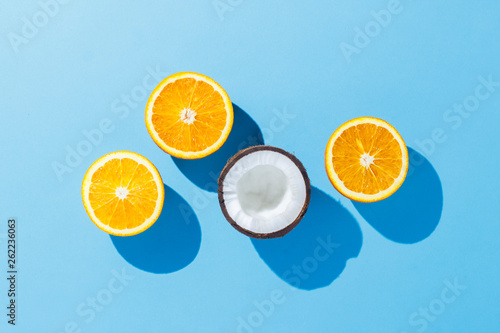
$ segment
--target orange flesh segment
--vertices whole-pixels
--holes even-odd
[[[220,93],[214,89],[211,85],[205,82],[191,78],[182,78],[166,85],[155,100],[152,111],[153,113],[151,120],[155,130],[160,138],[170,147],[186,152],[196,152],[201,151],[215,144],[221,136],[227,121],[227,113],[224,101]],[[194,119],[192,123],[185,122],[182,118],[183,111],[187,110],[194,112]]]
[[[151,172],[143,165],[129,158],[123,158],[110,160],[97,170],[92,176],[89,192],[89,201],[95,215],[100,222],[113,228],[119,230],[131,229],[140,225],[153,214],[158,196],[158,191]],[[121,187],[126,188],[128,192],[126,198],[120,199],[115,192]]]
[[[382,127],[372,124],[361,124],[347,128],[334,143],[332,150],[332,161],[335,172],[346,188],[352,191],[369,195],[375,194],[388,189],[399,175],[403,164],[401,147],[398,142],[388,130]],[[364,154],[367,154],[373,158],[373,163],[366,166],[362,165],[361,161]]]

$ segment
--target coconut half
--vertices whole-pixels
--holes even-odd
[[[271,238],[282,237],[294,228],[300,221],[306,212],[309,205],[311,188],[309,178],[301,162],[293,155],[279,148],[262,145],[248,148],[239,152],[230,159],[224,168],[218,180],[218,198],[224,216],[233,227],[245,235],[255,238]]]

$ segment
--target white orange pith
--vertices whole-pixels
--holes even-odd
[[[131,152],[119,151],[105,155],[92,164],[86,173],[82,185],[82,197],[84,206],[91,220],[102,230],[113,235],[124,236],[129,236],[137,234],[149,228],[158,218],[162,210],[164,198],[164,189],[162,180],[157,170],[151,162],[141,155]]]
[[[224,144],[231,130],[233,122],[233,110],[231,102],[227,94],[220,85],[207,76],[190,72],[181,72],[168,77],[161,82],[153,91],[147,103],[146,110],[146,126],[151,136],[157,145],[168,153],[179,158],[190,159],[202,158],[214,152]]]
[[[406,146],[400,134],[388,123],[380,119],[369,117],[361,117],[349,121],[341,126],[333,133],[328,142],[325,154],[325,164],[328,176],[333,185],[341,194],[355,201],[368,202],[378,201],[386,198],[393,194],[403,183],[408,169],[408,154]]]

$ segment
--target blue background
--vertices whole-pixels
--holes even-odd
[[[8,217],[18,218],[18,321],[15,329],[6,324],[6,279],[0,281],[1,331],[37,332],[327,332],[500,332],[500,222],[498,214],[500,87],[478,88],[489,95],[464,116],[448,111],[456,104],[471,102],[482,77],[500,81],[500,3],[496,0],[464,1],[401,0],[386,26],[374,25],[373,11],[388,10],[388,1],[222,1],[215,4],[208,0],[136,2],[72,1],[47,9],[53,16],[41,14],[42,5],[35,1],[3,2],[0,7],[0,154],[2,159],[0,182],[0,235],[5,236]],[[209,172],[217,173],[226,156],[250,142],[247,137],[292,151],[304,164],[314,185],[310,210],[300,225],[282,240],[253,241],[233,229],[222,217]],[[235,105],[235,126],[227,145],[215,158],[189,163],[172,159],[155,145],[143,124],[146,98],[159,79],[180,71],[193,71],[209,75],[222,85]],[[413,172],[391,200],[371,205],[354,204],[339,194],[329,182],[324,169],[324,148],[332,132],[345,121],[360,116],[374,116],[387,120],[398,129],[413,153]],[[132,150],[145,156],[158,167],[168,193],[161,217],[153,229],[132,239],[114,239],[94,226],[81,204],[80,187],[85,170],[100,156],[116,150]],[[315,247],[330,236],[337,247],[326,261],[312,260]],[[282,277],[288,269],[306,264],[314,266],[307,278],[293,281]],[[355,47],[357,29],[373,29],[356,52],[346,57],[343,42]],[[103,120],[110,127],[89,146],[83,132],[95,130]],[[87,306],[87,300],[98,297],[105,303],[99,311]],[[79,149],[86,154],[67,164],[68,150]],[[6,267],[6,241],[0,237],[2,272]],[[272,293],[281,295],[273,310],[258,310],[273,300]],[[114,275],[124,273],[130,278],[120,284]],[[36,31],[30,31],[25,20],[40,24]],[[464,286],[454,294],[448,284]],[[418,312],[430,307],[429,318]],[[12,38],[26,38],[19,45]],[[53,170],[66,164],[65,172]],[[132,95],[128,105],[121,99]]]

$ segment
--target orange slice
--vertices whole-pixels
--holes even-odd
[[[136,153],[124,151],[118,151],[106,155],[100,158],[90,166],[84,177],[82,185],[82,197],[84,206],[91,220],[102,230],[110,234],[121,236],[129,236],[137,234],[149,228],[158,218],[162,210],[164,198],[164,186],[159,173],[152,163],[144,157]]]
[[[328,176],[335,188],[342,194],[352,200],[363,202],[372,202],[382,200],[393,194],[403,184],[408,168],[408,155],[407,148],[400,134],[390,124],[383,120],[370,117],[361,117],[349,121],[342,125],[333,133],[328,142],[325,154],[325,163]]]
[[[231,130],[233,122],[233,110],[231,102],[227,94],[220,85],[210,78],[200,74],[189,72],[181,72],[168,77],[161,82],[154,90],[149,98],[146,108],[146,126],[155,143],[166,152],[176,157],[187,159],[195,159],[207,156],[219,149],[225,142]]]

